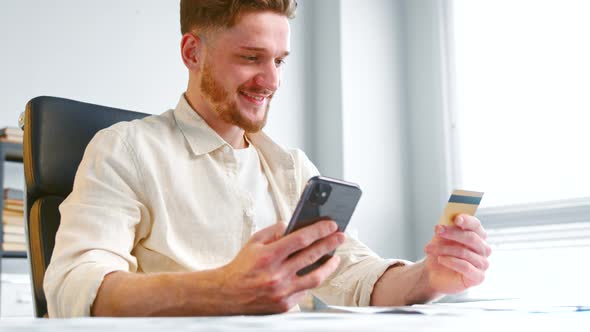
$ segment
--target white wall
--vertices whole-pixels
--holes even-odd
[[[448,87],[446,58],[448,54],[444,43],[446,36],[444,20],[448,1],[432,0],[403,0],[404,34],[406,39],[404,43],[405,72],[404,81],[406,94],[407,134],[408,161],[409,165],[406,175],[408,179],[407,188],[409,192],[408,208],[414,230],[413,238],[415,258],[423,256],[423,248],[433,235],[434,226],[438,220],[451,191],[451,184],[453,171],[449,152],[450,146],[448,130],[450,128],[449,101],[446,97]]]
[[[300,6],[308,16],[311,23],[306,26],[307,45],[311,45],[311,50],[307,53],[309,66],[306,67],[309,96],[306,133],[309,137],[309,148],[308,155],[316,164],[321,173],[330,177],[343,178],[342,111],[342,70],[341,59],[342,55],[341,38],[341,16],[339,0],[328,0],[318,1],[310,0],[304,2],[300,2]]]
[[[2,101],[0,120],[3,126],[11,124],[28,100],[39,95],[52,95],[151,113],[159,113],[174,106],[186,84],[187,77],[179,55],[179,44],[180,38],[178,4],[160,1],[88,1],[66,0],[49,1],[31,0],[9,0],[0,2],[0,38],[2,45],[0,60],[2,76],[0,83],[0,97]]]
[[[406,152],[404,148],[404,87],[401,82],[402,62],[399,1],[386,0],[356,1],[346,0],[341,2],[342,36],[343,153],[344,177],[361,184],[364,194],[355,216],[355,225],[359,230],[359,237],[380,254],[391,257],[408,257],[410,248],[410,225],[406,211],[407,202],[404,179]]]

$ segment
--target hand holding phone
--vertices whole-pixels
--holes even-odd
[[[319,176],[315,176],[309,180],[301,196],[300,200],[286,229],[285,235],[324,219],[330,219],[335,221],[338,226],[338,230],[343,232],[346,228],[354,211],[362,193],[358,185],[353,183],[331,178]],[[322,257],[314,263],[298,271],[297,275],[301,276],[307,274],[320,266],[332,256],[333,252]]]

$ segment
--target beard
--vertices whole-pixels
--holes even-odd
[[[218,114],[221,119],[226,122],[237,126],[243,129],[248,133],[254,133],[258,132],[264,127],[266,123],[271,100],[274,94],[269,96],[264,111],[264,117],[260,120],[251,120],[242,115],[235,99],[232,99],[230,94],[213,76],[213,70],[210,63],[204,63],[203,72],[200,87],[202,95],[211,102],[213,111]],[[252,93],[264,93],[268,90],[262,89],[248,89],[241,85],[238,90],[248,91]]]

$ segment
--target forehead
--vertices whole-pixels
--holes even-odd
[[[235,25],[228,29],[219,32],[216,37],[217,43],[222,44],[226,47],[246,47],[261,48],[266,50],[271,53],[282,54],[290,51],[290,30],[288,18],[283,15],[268,11],[263,12],[254,12],[243,14]]]

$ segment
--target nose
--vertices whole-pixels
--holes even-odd
[[[265,89],[269,90],[273,92],[277,90],[280,85],[280,69],[273,63],[260,68],[262,69],[258,74],[255,79],[256,84],[257,84]]]

